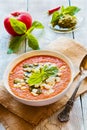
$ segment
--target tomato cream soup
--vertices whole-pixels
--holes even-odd
[[[39,100],[49,98],[56,95],[60,93],[66,88],[70,81],[71,77],[71,72],[69,67],[66,62],[59,58],[58,57],[50,56],[46,55],[48,56],[40,55],[42,56],[34,56],[26,59],[17,64],[12,70],[9,75],[9,85],[14,94],[24,99],[35,100]]]

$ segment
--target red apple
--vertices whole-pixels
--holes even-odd
[[[20,21],[24,23],[26,26],[28,30],[31,26],[32,24],[32,18],[30,14],[26,12],[14,12],[9,15],[11,16],[6,17],[4,20],[4,24],[5,28],[9,34],[11,34],[12,36],[16,36],[20,35],[16,33],[13,29],[10,23],[10,20],[9,19],[14,17],[15,18]]]

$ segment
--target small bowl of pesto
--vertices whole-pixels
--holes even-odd
[[[70,6],[66,7],[62,6],[59,10],[54,12],[52,15],[50,26],[51,29],[57,32],[63,33],[70,32],[76,30],[79,26],[82,20],[82,18],[81,17],[77,17],[76,14],[76,12],[77,14],[80,10],[81,9],[75,6]]]

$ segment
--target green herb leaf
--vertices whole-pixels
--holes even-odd
[[[51,23],[53,27],[56,25],[57,25],[58,21],[60,18],[60,13],[57,11],[55,11],[52,16],[52,18]]]
[[[26,33],[27,29],[25,24],[23,22],[19,21],[18,20],[14,18],[10,18],[10,21],[11,25],[16,33],[18,34],[22,34]]]
[[[33,73],[28,80],[28,84],[31,86],[35,84],[36,84],[40,83],[43,79],[43,76],[41,72],[40,71],[36,71],[38,72]]]
[[[32,24],[33,27],[37,29],[43,29],[45,27],[42,25],[43,24],[38,21],[34,21]]]
[[[61,11],[63,11],[60,13],[67,14],[72,15],[72,16],[76,14],[76,13],[80,11],[80,8],[79,8],[75,6],[69,6],[65,8],[63,6]]]
[[[47,66],[45,66],[38,71],[37,72],[33,72],[29,79],[28,80],[28,84],[31,86],[42,82],[48,78],[49,77],[57,74],[58,72],[58,68],[56,67],[51,67],[53,66],[50,67],[46,65]]]
[[[38,40],[37,40],[35,36],[30,33],[27,35],[28,41],[28,46],[35,50],[38,50],[39,48]]]
[[[21,35],[23,36],[19,36],[11,37],[9,47],[7,53],[9,54],[14,53],[18,51],[22,42],[26,37],[26,35]]]
[[[64,12],[65,7],[63,5],[61,8],[61,13]]]
[[[57,72],[58,74],[58,68],[56,67],[49,67],[51,66],[47,67],[49,66],[44,66],[44,70],[47,74],[48,76],[55,75]]]
[[[59,12],[57,11],[55,11],[52,16],[52,18],[51,23],[52,23],[59,20],[60,16]]]
[[[42,25],[43,24],[37,21],[35,21],[31,24],[33,25],[28,29],[27,33],[31,33],[34,29],[43,29],[45,27]]]

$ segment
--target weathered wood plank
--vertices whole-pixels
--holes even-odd
[[[81,22],[78,30],[74,32],[75,39],[79,41],[81,41],[79,42],[87,48],[87,30],[86,32],[87,28],[87,12],[86,14],[87,10],[87,1],[84,0],[76,1],[71,0],[71,5],[73,5],[77,6],[81,9],[77,16],[81,19],[83,19],[82,22]]]
[[[79,30],[75,31],[74,35],[75,33],[75,39],[79,41],[83,46],[87,48],[87,39],[86,41],[87,37],[86,39],[87,35],[86,32],[87,34],[86,29],[87,31],[87,16],[86,11],[87,13],[87,6],[86,8],[87,2],[87,1],[83,0],[78,1],[74,1],[72,0],[72,5],[75,5],[81,8],[81,10],[79,14],[79,16],[83,18],[83,20],[80,27],[79,26]],[[86,101],[87,97],[87,94],[84,94],[84,97],[83,95],[81,96],[82,104],[82,112],[83,118],[84,130],[86,130],[87,128],[87,105]]]
[[[87,94],[84,94],[82,97],[82,103],[83,115],[84,126],[84,130],[86,130],[87,128]]]
[[[0,81],[3,77],[3,74],[5,69],[10,61],[18,55],[16,54],[7,55],[8,42],[10,37],[6,31],[5,31],[3,23],[4,18],[10,14],[12,12],[22,10],[26,11],[27,7],[27,1],[25,0],[18,1],[12,0],[1,0],[0,5],[0,17],[1,15],[0,20]],[[0,130],[5,130],[5,129],[1,123],[0,126]],[[23,52],[25,49],[24,47]]]
[[[75,31],[74,31],[73,35],[75,40],[79,41],[83,46],[87,48],[86,39],[86,31],[85,30],[87,27],[86,23],[87,19],[85,16],[86,15],[85,11],[87,10],[86,8],[86,4],[87,2],[83,0],[77,1],[75,1],[71,0],[71,5],[74,5],[80,8],[81,9],[79,13],[77,15],[78,19],[79,18],[81,19],[78,21],[82,21],[80,22],[79,23],[79,28]],[[81,122],[82,125],[81,130],[83,126],[83,128],[84,130],[87,128],[85,127],[87,122],[84,122],[84,117],[85,119],[86,114],[85,114],[83,109],[85,104],[84,100],[83,98],[80,98],[81,109],[81,111],[80,111],[82,114],[82,124]],[[81,103],[83,100],[84,103]]]

